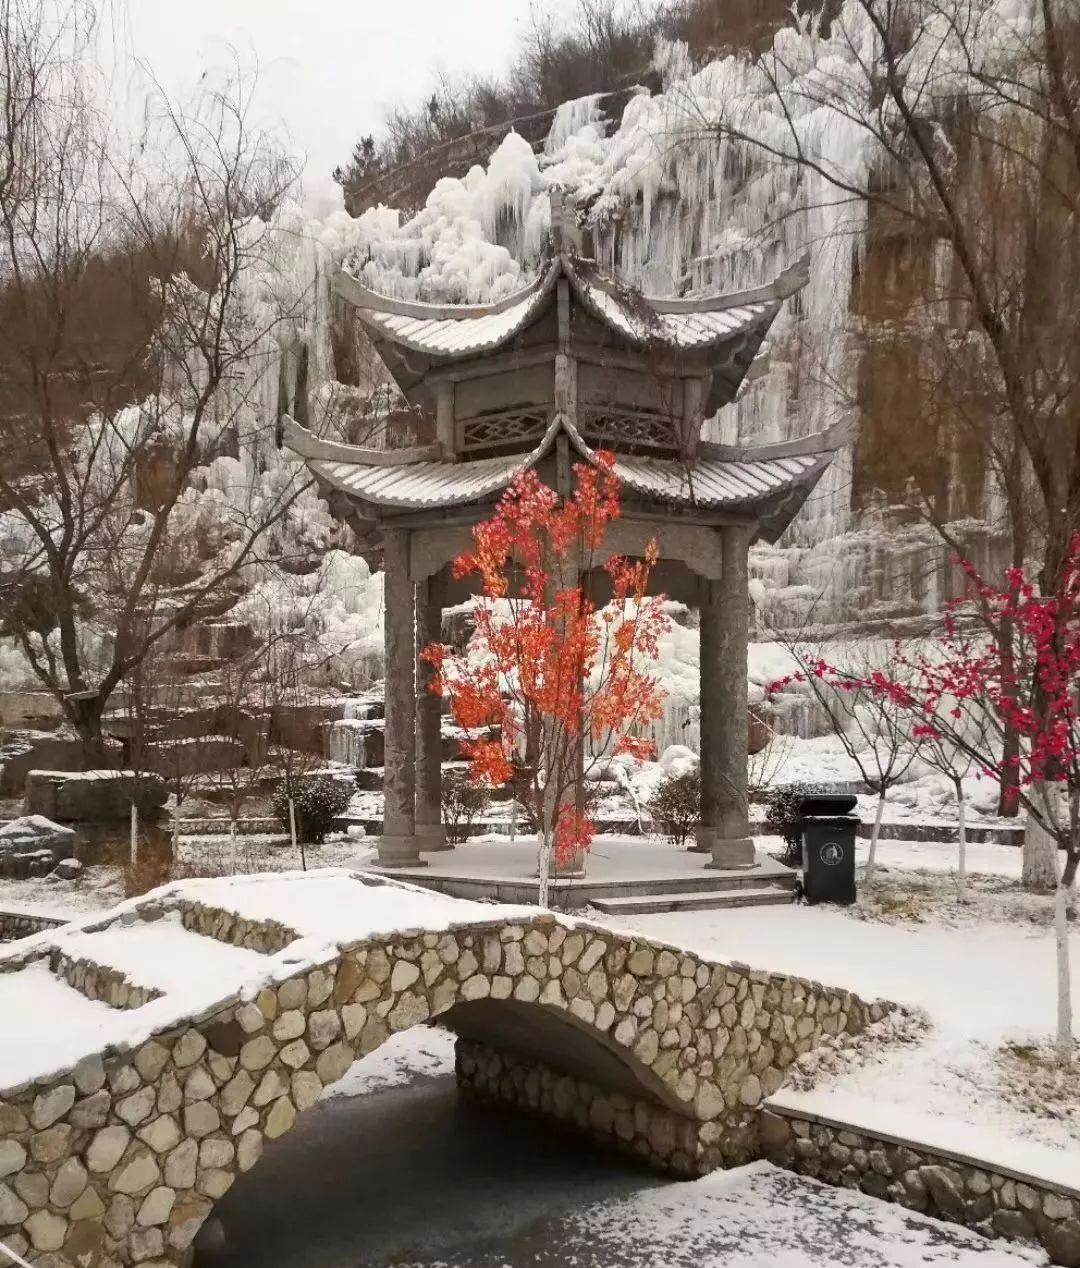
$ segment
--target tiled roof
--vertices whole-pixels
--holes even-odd
[[[459,357],[497,348],[527,326],[533,316],[546,301],[548,289],[540,288],[515,304],[498,313],[466,317],[420,317],[413,315],[358,309],[358,314],[369,328],[386,338],[413,350],[433,355]]]
[[[665,501],[714,508],[748,505],[798,484],[823,462],[823,454],[777,458],[749,462],[699,458],[691,466],[678,460],[623,456],[616,458],[615,471],[622,483],[640,493]]]
[[[691,465],[679,460],[620,455],[616,457],[615,472],[627,489],[661,502],[713,509],[731,508],[752,511],[796,491],[806,495],[827,465],[834,447],[824,438],[820,451],[752,459],[701,456]],[[394,466],[377,466],[356,462],[308,459],[310,468],[320,481],[371,505],[405,510],[448,507],[481,501],[504,490],[517,474],[535,465],[552,447],[558,430],[566,430],[575,449],[590,462],[596,457],[571,424],[556,416],[539,444],[529,453],[462,462],[424,461]]]
[[[537,447],[529,453],[480,459],[468,462],[423,461],[400,466],[376,466],[355,462],[309,460],[309,467],[320,481],[373,505],[404,509],[448,507],[479,501],[506,488],[517,474],[530,468],[549,450],[561,421],[555,418]]]
[[[652,309],[646,299],[635,305],[611,287],[589,281],[571,267],[567,269],[570,278],[581,301],[600,319],[619,334],[633,342],[646,344],[654,342],[686,349],[704,348],[731,338],[757,326],[768,327],[779,308],[778,301],[765,301],[713,311],[664,312]]]
[[[756,329],[762,337],[788,291],[787,273],[771,285],[730,297],[712,296],[696,301],[655,301],[633,296],[579,263],[559,257],[528,287],[494,304],[462,306],[423,304],[393,300],[370,291],[347,273],[340,274],[335,285],[373,334],[417,352],[440,358],[458,358],[496,349],[524,330],[546,305],[560,274],[568,277],[580,302],[613,331],[636,344],[656,343],[686,350],[703,349]]]

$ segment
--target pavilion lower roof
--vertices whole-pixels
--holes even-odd
[[[691,463],[673,458],[616,455],[615,471],[625,491],[641,499],[669,506],[745,512],[773,522],[779,509],[783,524],[767,534],[772,539],[788,524],[827,466],[836,447],[823,438],[820,450],[809,446],[808,452],[790,452],[732,457],[704,453]],[[540,443],[529,453],[450,463],[423,455],[418,461],[401,461],[391,464],[346,460],[347,446],[335,445],[327,457],[317,457],[319,442],[293,424],[286,441],[307,458],[309,467],[322,486],[334,489],[373,509],[406,511],[433,510],[483,502],[501,493],[517,475],[536,465],[553,447],[560,429],[566,432],[579,456],[596,463],[596,455],[568,421],[556,415]]]

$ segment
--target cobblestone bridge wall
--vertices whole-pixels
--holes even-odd
[[[439,1017],[454,1026],[455,1009],[505,1001],[543,1011],[544,1023],[572,1027],[618,1063],[635,1090],[633,1146],[654,1161],[682,1171],[700,1171],[755,1155],[758,1144],[748,1120],[763,1098],[780,1087],[786,1067],[828,1035],[857,1034],[889,1008],[808,982],[712,963],[667,947],[542,915],[529,922],[410,934],[344,948],[329,962],[300,969],[279,958],[276,978],[256,995],[166,1028],[132,1049],[87,1058],[79,1066],[31,1085],[0,1090],[0,1241],[49,1268],[146,1264],[156,1268],[188,1262],[193,1237],[215,1203],[351,1064],[395,1033]],[[184,925],[200,934],[272,954],[290,943],[289,931],[186,901],[179,906]],[[52,950],[49,967],[75,987],[118,1008],[138,1009],[144,998],[97,965],[67,958]],[[588,1111],[592,1126],[621,1137],[627,1124],[623,1102],[594,1097]],[[563,1118],[564,1091],[557,1085],[539,1095],[537,1107]],[[41,951],[0,961],[1,969],[14,970]],[[142,919],[165,914],[148,906]]]

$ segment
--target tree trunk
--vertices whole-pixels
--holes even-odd
[[[139,860],[139,814],[137,800],[132,800],[130,808],[130,850],[129,855],[130,867],[133,873],[137,871]]]
[[[1029,812],[1026,820],[1023,850],[1021,883],[1024,889],[1034,892],[1052,893],[1057,885],[1057,860],[1058,844],[1056,838],[1047,831],[1034,815]]]
[[[1000,817],[1017,817],[1019,809],[1019,772],[1020,736],[1015,726],[1005,723],[1003,727],[1003,751],[997,812]],[[1002,616],[998,638],[1002,663],[1003,676],[1011,676],[1015,667],[1013,622],[1008,616]],[[1015,566],[1023,566],[1023,558],[1014,561]]]
[[[79,739],[82,750],[82,762],[84,769],[90,770],[103,768],[107,761],[102,722],[103,709],[97,694],[87,698],[72,696],[61,699],[61,703]]]
[[[0,1242],[0,1252],[7,1256],[13,1264],[18,1265],[18,1268],[32,1268],[28,1261],[17,1254],[2,1242]]]
[[[966,842],[965,799],[961,781],[957,778],[955,785],[958,820],[958,863],[957,896],[958,902],[962,903],[966,902]]]
[[[180,797],[178,791],[172,815],[172,859],[175,861],[179,856],[180,822]]]
[[[294,853],[298,850],[298,836],[297,831],[294,799],[290,796],[288,799],[289,821],[289,825],[291,842]],[[302,844],[299,847],[301,859],[301,869],[306,872],[306,853]]]
[[[870,843],[866,870],[864,878],[868,885],[872,880],[876,862],[876,855],[886,795],[884,786],[880,791]]]
[[[1057,884],[1055,896],[1055,918],[1054,922],[1057,970],[1057,1020],[1056,1045],[1060,1058],[1064,1061],[1071,1059],[1074,1046],[1072,1009],[1070,952],[1067,913],[1069,887],[1063,875]]]
[[[538,900],[538,905],[544,909],[550,906],[550,891],[553,836],[542,825],[539,832],[538,867],[538,879],[539,883]]]

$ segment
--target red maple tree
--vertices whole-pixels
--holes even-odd
[[[460,743],[474,782],[499,786],[512,781],[539,829],[540,902],[546,906],[551,855],[561,867],[589,848],[595,829],[584,803],[583,780],[613,757],[646,758],[653,746],[633,734],[660,716],[665,695],[650,670],[667,624],[661,598],[647,596],[650,575],[659,553],[653,540],[640,561],[614,555],[603,561],[603,544],[608,525],[619,516],[619,487],[612,454],[600,452],[596,463],[574,466],[575,488],[564,501],[532,471],[518,475],[504,494],[492,518],[473,527],[475,550],[454,560],[454,577],[477,577],[481,591],[475,605],[475,630],[468,653],[456,656],[443,644],[430,644],[420,655],[435,668],[429,689],[450,699],[454,720],[469,736]],[[600,564],[606,577],[609,600],[600,606],[586,580]]]

